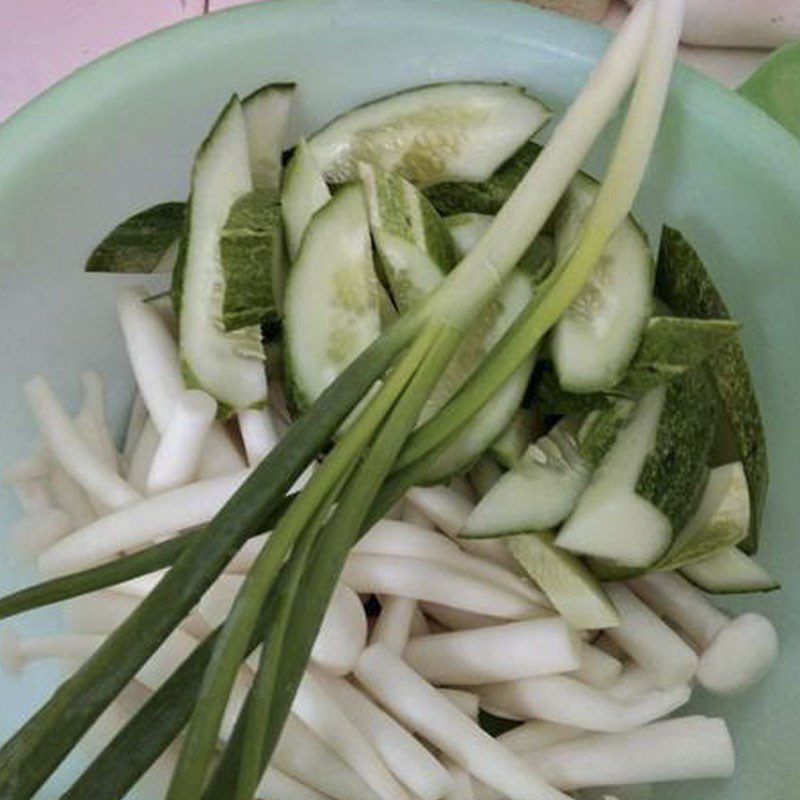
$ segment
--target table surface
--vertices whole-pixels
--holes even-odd
[[[248,0],[0,0],[0,121],[58,80],[82,65],[123,44],[157,29],[203,13],[203,5],[207,2],[211,12],[242,4]],[[765,55],[762,51],[734,50],[717,50],[706,48],[683,48],[683,59],[731,86],[738,85],[755,67]],[[604,24],[614,28],[626,14],[622,0],[616,0]]]

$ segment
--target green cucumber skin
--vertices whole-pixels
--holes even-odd
[[[635,403],[625,399],[613,401],[606,409],[591,411],[585,418],[577,431],[576,440],[578,444],[578,451],[580,455],[590,468],[596,468],[613,445],[619,432],[630,418],[635,408]]]
[[[636,486],[636,492],[663,512],[670,521],[675,535],[680,532],[696,509],[703,491],[708,471],[707,465],[713,444],[716,424],[717,409],[712,388],[704,370],[693,370],[668,384],[664,408],[657,431],[654,449],[647,459]]]
[[[751,495],[751,533],[741,546],[745,552],[752,553],[757,551],[760,527],[769,481],[769,466],[765,435],[757,397],[741,342],[735,341],[713,354],[708,361],[709,370],[723,410],[735,442],[736,458],[743,462]],[[697,252],[677,230],[665,227],[663,232],[656,276],[656,292],[675,312],[685,316],[707,319],[730,318],[730,313]]]
[[[425,193],[437,212],[443,216],[449,216],[464,213],[475,213],[493,215],[499,211],[540,153],[542,147],[531,141],[526,143],[504,163],[485,181],[476,183],[462,182],[442,182],[426,188]]]
[[[131,274],[151,274],[165,251],[181,234],[185,225],[186,205],[182,202],[164,202],[138,212],[117,225],[95,248],[86,263],[85,270],[89,272]]]
[[[280,205],[277,193],[268,189],[257,189],[235,201],[220,238],[220,253],[225,277],[222,320],[224,330],[231,331],[278,319],[278,301],[275,283],[283,268],[284,254]]]

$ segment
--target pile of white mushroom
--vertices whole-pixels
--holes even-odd
[[[607,787],[597,797],[642,798],[652,782],[730,776],[734,767],[733,746],[724,720],[695,716],[663,720],[688,702],[695,686],[723,695],[744,691],[765,676],[778,651],[773,625],[755,613],[731,620],[677,574],[654,574],[607,587],[622,623],[603,632],[571,629],[534,584],[521,574],[502,540],[463,541],[456,538],[474,504],[474,488],[462,477],[448,486],[417,488],[363,537],[350,555],[315,644],[310,665],[259,794],[279,800],[410,800],[555,799],[580,790]],[[85,400],[76,417],[69,416],[43,377],[27,383],[26,393],[42,438],[33,455],[5,474],[26,513],[14,532],[19,551],[37,558],[42,575],[53,576],[84,569],[201,526],[217,512],[286,428],[279,383],[272,380],[270,409],[244,412],[227,426],[215,420],[216,404],[207,394],[184,389],[168,311],[128,289],[119,300],[120,318],[138,388],[122,452],[116,449],[105,418],[103,379],[92,372],[84,376]],[[40,659],[59,659],[69,668],[88,656],[159,581],[154,573],[65,603],[68,633],[23,639],[4,629],[3,661],[13,671]],[[101,742],[122,725],[225,615],[264,538],[258,536],[241,550],[218,581],[93,729]],[[221,733],[228,737],[254,674],[253,657],[242,667]],[[479,709],[522,723],[494,739],[478,725]],[[147,776],[163,787],[175,757],[170,749]],[[365,607],[376,597],[381,611],[369,619]]]

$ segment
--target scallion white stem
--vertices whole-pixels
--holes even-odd
[[[90,423],[91,435],[95,441],[98,455],[111,467],[119,472],[119,454],[113,441],[108,425],[106,405],[106,385],[103,376],[96,372],[89,371],[84,373],[81,377],[84,393],[83,405],[79,413],[79,418]]]
[[[94,566],[122,553],[208,522],[242,484],[249,474],[247,470],[231,476],[200,481],[143,500],[99,519],[67,536],[41,555],[39,566],[43,574],[51,576]]]
[[[272,450],[279,440],[279,436],[271,416],[267,409],[246,409],[238,412],[237,418],[249,465],[256,466]]]
[[[147,490],[149,494],[155,494],[187,484],[195,477],[207,436],[216,417],[217,403],[209,394],[198,390],[190,390],[181,393],[174,403],[170,421],[162,436],[154,454],[147,479]]]
[[[403,662],[379,645],[374,645],[363,653],[356,667],[355,676],[377,699],[411,730],[416,732],[478,778],[501,792],[511,800],[567,800],[563,794],[547,785],[540,777],[507,748],[491,737]]]
[[[132,452],[127,471],[126,477],[129,483],[140,492],[145,493],[147,486],[147,481],[153,459],[160,443],[160,435],[152,420],[148,418],[144,426],[141,434]]]
[[[27,556],[37,556],[73,530],[72,518],[64,511],[54,508],[44,508],[21,519],[12,526],[12,536],[17,550]]]
[[[141,496],[111,468],[97,457],[86,444],[45,379],[39,376],[26,383],[25,390],[32,412],[47,446],[64,470],[94,498],[111,508],[121,508],[137,501]]]
[[[515,622],[474,630],[436,634],[411,640],[404,653],[405,660],[423,677],[434,684],[455,685],[476,685],[494,683],[572,671],[580,664],[580,642],[572,630],[560,619],[552,618]]]
[[[368,627],[365,611],[358,595],[346,585],[339,583],[333,593],[315,641],[311,654],[312,661],[333,675],[345,675],[351,672],[358,658],[366,646]]]
[[[51,479],[51,489],[55,506],[67,512],[72,519],[75,528],[80,528],[92,522],[97,516],[90,502],[87,494],[84,490],[59,464],[54,464]]]

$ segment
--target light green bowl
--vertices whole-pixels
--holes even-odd
[[[272,0],[178,26],[133,44],[81,71],[45,94],[0,128],[0,320],[2,363],[0,378],[1,467],[28,453],[36,434],[24,408],[20,383],[40,371],[50,376],[67,399],[77,401],[79,370],[97,368],[110,377],[114,418],[120,422],[130,396],[131,380],[115,320],[113,296],[121,278],[82,275],[84,258],[101,236],[130,212],[163,199],[185,197],[192,153],[230,92],[246,93],[264,82],[293,80],[299,84],[297,126],[306,132],[355,103],[405,87],[455,79],[503,80],[522,84],[555,108],[561,110],[581,86],[609,38],[599,29],[500,0],[441,0],[437,2],[374,0]],[[744,337],[766,419],[773,475],[761,560],[785,582],[782,594],[748,598],[732,605],[765,611],[780,627],[783,654],[772,678],[745,697],[722,702],[701,695],[691,708],[726,716],[736,741],[740,764],[734,781],[663,787],[657,797],[678,800],[788,800],[800,796],[800,636],[796,619],[800,614],[800,493],[797,482],[800,429],[796,414],[800,388],[800,147],[788,134],[740,98],[688,69],[678,70],[663,131],[642,194],[639,213],[654,238],[662,221],[679,227],[698,245],[744,330]],[[42,664],[20,678],[0,677],[0,738],[5,739],[54,688],[57,672]],[[6,539],[0,573],[2,592],[32,581],[35,572],[18,560]],[[26,631],[53,629],[58,623],[57,611],[32,614],[21,623]],[[19,513],[9,491],[0,497],[0,514],[5,532]],[[602,164],[602,147],[590,166]],[[42,796],[58,797],[55,787]]]

